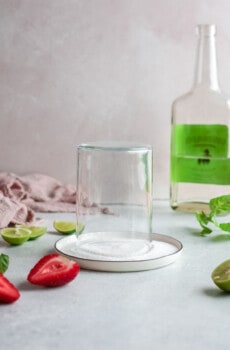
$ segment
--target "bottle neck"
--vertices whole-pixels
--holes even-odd
[[[200,87],[213,90],[219,90],[219,87],[217,69],[216,49],[215,36],[216,31],[214,25],[197,25],[198,37],[198,45],[196,63],[195,73],[194,88]]]

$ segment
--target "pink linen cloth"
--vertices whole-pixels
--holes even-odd
[[[0,228],[6,227],[10,224],[17,224],[30,223],[34,222],[35,218],[34,212],[75,212],[76,194],[75,186],[71,185],[72,184],[65,185],[53,177],[41,174],[30,174],[21,176],[11,173],[4,173],[0,173]]]

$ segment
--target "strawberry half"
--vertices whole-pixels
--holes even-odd
[[[75,262],[65,257],[58,254],[48,254],[39,260],[35,265],[30,271],[27,277],[28,281],[33,284],[47,286],[51,287],[60,286],[70,282],[76,277],[80,270],[79,265]]]
[[[5,303],[12,303],[17,300],[20,296],[20,294],[17,288],[2,274],[0,274],[0,302]]]

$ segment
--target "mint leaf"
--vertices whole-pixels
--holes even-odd
[[[2,253],[0,256],[0,273],[2,274],[7,270],[9,263],[9,256]]]
[[[212,222],[212,215],[210,214],[206,214],[202,211],[203,212],[196,212],[196,217],[202,228],[201,234],[210,234],[212,231],[207,225]]]
[[[210,221],[210,219],[209,214],[205,214],[202,210],[202,212],[196,212],[196,217],[197,219],[200,223],[202,227],[209,223]]]
[[[218,228],[223,231],[230,232],[230,223],[228,222],[219,223],[218,220],[218,216],[223,215],[230,213],[230,195],[221,195],[223,196],[216,197],[211,199],[209,203],[210,213],[208,214],[203,213],[205,212],[198,212],[196,213],[196,217],[202,228],[201,234],[208,234],[212,232],[212,229],[207,225],[212,224]]]
[[[230,223],[221,223],[218,225],[221,230],[228,232],[230,232]]]
[[[212,231],[210,228],[206,227],[204,227],[200,233],[202,235],[210,234]]]
[[[227,214],[229,211],[230,213],[230,195],[222,195],[224,196],[216,197],[210,200],[209,206],[212,213],[216,215]]]

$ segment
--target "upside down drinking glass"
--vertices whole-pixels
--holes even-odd
[[[153,151],[151,146],[147,145],[115,143],[86,143],[77,146],[77,224],[85,226],[83,232],[77,234],[77,238],[86,257],[93,255],[102,260],[132,260],[139,259],[153,249],[153,245],[150,238],[152,231],[152,215],[153,207],[152,199],[153,185]]]

